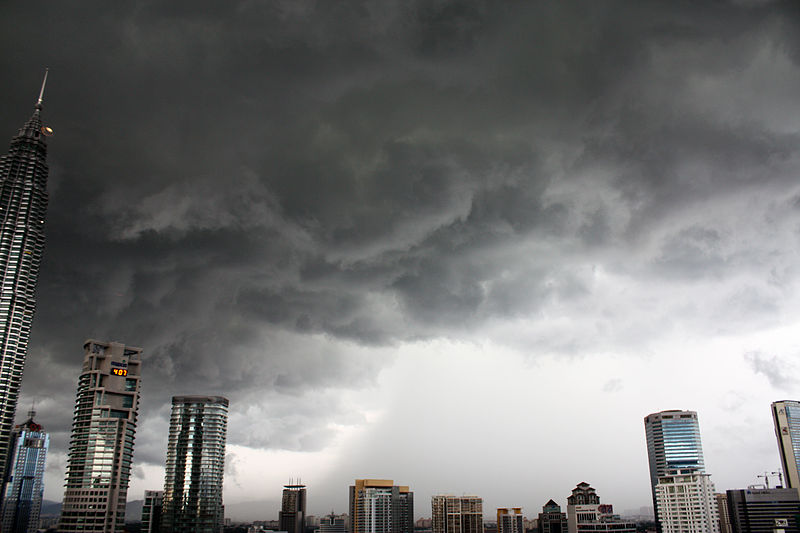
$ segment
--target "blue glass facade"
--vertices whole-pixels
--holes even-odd
[[[49,437],[33,419],[34,414],[31,410],[28,420],[16,429],[12,438],[13,452],[11,457],[2,508],[2,531],[6,533],[33,533],[39,529],[39,517],[43,493],[43,477],[47,452],[49,444]]]
[[[693,411],[671,410],[651,414],[644,418],[654,507],[658,518],[658,511],[656,501],[656,487],[659,478],[681,469],[684,473],[688,470],[704,473],[705,469],[698,422],[697,413]]]

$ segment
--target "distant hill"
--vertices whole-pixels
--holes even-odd
[[[141,520],[141,514],[144,500],[127,501],[126,514],[126,522],[137,522]],[[61,510],[61,502],[47,500],[43,500],[40,515],[42,518],[55,517],[59,517]]]

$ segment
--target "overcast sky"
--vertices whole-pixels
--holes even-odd
[[[9,140],[32,112],[45,66],[51,68],[42,117],[56,132],[49,141],[50,191],[46,246],[18,419],[35,400],[39,420],[52,435],[44,497],[61,500],[69,428],[85,338],[120,341],[145,349],[139,422],[129,500],[162,486],[169,401],[173,394],[221,394],[231,399],[224,501],[231,518],[275,518],[282,484],[295,477],[308,483],[310,513],[346,512],[347,487],[355,477],[392,478],[416,491],[416,516],[430,516],[429,496],[438,492],[480,494],[488,518],[498,506],[522,506],[533,517],[550,497],[563,505],[575,484],[586,480],[619,512],[651,504],[643,419],[648,413],[676,407],[698,411],[707,467],[718,490],[742,488],[780,467],[768,404],[778,399],[799,399],[800,338],[800,3],[757,1],[362,1],[181,1],[163,2],[3,2],[0,6],[0,136]]]

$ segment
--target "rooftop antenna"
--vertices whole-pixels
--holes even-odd
[[[47,78],[49,72],[49,68],[46,68],[46,69],[45,73],[40,92],[36,106],[37,109],[41,109],[42,107],[43,100],[43,96],[45,89]]]

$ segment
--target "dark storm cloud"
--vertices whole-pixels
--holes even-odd
[[[166,403],[172,393],[226,393],[237,411],[267,422],[254,432],[232,424],[232,442],[291,449],[320,449],[332,437],[327,423],[359,423],[329,391],[370,385],[387,358],[369,351],[401,341],[473,333],[492,320],[536,316],[549,306],[575,311],[576,331],[544,332],[536,341],[567,353],[597,341],[576,325],[587,323],[598,336],[645,338],[662,328],[667,311],[652,304],[652,316],[630,318],[593,294],[594,264],[645,285],[726,281],[741,271],[790,283],[795,275],[776,254],[785,241],[741,245],[724,214],[745,194],[778,192],[796,183],[798,129],[778,116],[782,93],[760,91],[759,80],[775,80],[799,94],[797,11],[793,4],[617,2],[556,3],[243,1],[57,5],[6,5],[2,8],[4,129],[10,137],[31,107],[41,64],[52,68],[44,115],[58,131],[50,143],[51,191],[47,247],[24,393],[39,398],[44,423],[58,433],[53,447],[64,449],[82,338],[118,339],[146,348],[143,419],[136,457],[160,464]],[[776,313],[770,289],[754,281],[717,298],[736,305],[731,325],[755,312]],[[783,227],[759,211],[749,221],[771,229]],[[776,199],[785,224],[800,217]],[[776,258],[771,265],[754,259],[754,251]],[[683,310],[719,303],[674,303]]]

